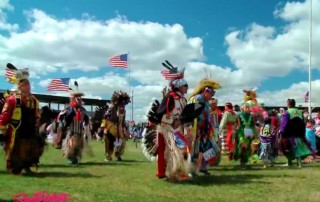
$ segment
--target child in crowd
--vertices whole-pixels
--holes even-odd
[[[276,130],[273,126],[272,128],[271,119],[269,116],[266,116],[263,125],[260,130],[260,152],[259,157],[262,162],[263,162],[264,166],[265,169],[269,163],[270,166],[273,166],[273,162],[275,157],[274,150],[275,143],[276,137]]]
[[[307,158],[307,161],[311,161],[316,162],[316,152],[317,154],[316,145],[316,136],[314,126],[314,120],[310,119],[308,119],[306,125],[306,138],[309,143],[310,143],[312,151],[313,157],[313,159]]]
[[[258,136],[256,137],[254,137],[253,141],[252,139],[251,148],[252,155],[251,158],[251,162],[255,164],[256,162],[257,164],[259,160],[260,144],[260,140]],[[256,126],[256,130],[259,131],[261,130],[261,126],[262,127],[260,122],[258,120],[255,125]]]

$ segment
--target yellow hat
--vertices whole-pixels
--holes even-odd
[[[257,104],[257,99],[256,99],[257,97],[255,89],[251,89],[253,90],[243,90],[244,94],[245,92],[244,97],[244,102],[248,102],[249,103],[254,102],[252,103]]]
[[[211,90],[216,89],[222,88],[221,87],[221,86],[218,82],[208,78],[205,78],[201,80],[193,91],[190,96],[190,98],[195,96],[196,95],[202,93],[206,88],[213,89]]]

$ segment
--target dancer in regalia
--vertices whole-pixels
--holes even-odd
[[[184,132],[186,128],[184,122],[182,122],[181,115],[187,103],[186,99],[184,96],[187,92],[188,88],[188,84],[184,77],[184,69],[179,69],[166,61],[166,63],[162,63],[164,67],[168,69],[173,77],[170,77],[169,88],[169,92],[163,94],[164,96],[161,104],[156,100],[153,104],[151,110],[148,112],[149,124],[143,132],[143,145],[145,156],[151,155],[157,158],[157,178],[166,178],[171,181],[182,181],[190,179],[188,175],[191,169],[190,144],[187,134]]]
[[[306,127],[302,113],[302,111],[296,108],[295,105],[296,103],[294,99],[288,99],[287,104],[288,110],[283,114],[280,127],[281,142],[281,146],[283,153],[287,158],[288,162],[285,166],[291,166],[293,160],[297,159],[297,164],[300,168],[302,166],[301,161],[306,157],[312,154],[312,149],[310,143],[306,139],[305,135]]]
[[[219,147],[220,149],[221,143],[221,142],[219,138],[220,130],[219,128],[222,117],[222,113],[218,106],[218,100],[217,98],[213,98],[209,101],[210,105],[210,111],[212,127],[214,131],[213,132],[213,140]],[[216,157],[211,161],[208,162],[210,166],[216,166],[220,163],[221,157],[221,152],[219,152]]]
[[[111,103],[106,112],[103,120],[101,126],[103,133],[103,139],[105,143],[105,154],[106,156],[105,161],[111,161],[114,153],[118,161],[122,161],[122,156],[125,150],[127,137],[126,132],[127,129],[125,123],[125,119],[126,111],[125,106],[131,102],[130,97],[127,93],[120,90],[114,92],[111,99]]]
[[[260,143],[261,141],[260,148],[260,152],[259,157],[262,162],[263,162],[264,166],[265,169],[268,165],[273,166],[273,162],[276,156],[275,149],[276,138],[277,132],[277,128],[272,125],[272,122],[271,117],[267,116],[265,119],[263,124],[260,130]]]
[[[210,175],[207,166],[209,161],[215,158],[220,152],[217,144],[213,141],[214,131],[212,123],[211,125],[210,107],[209,102],[215,94],[215,90],[221,88],[220,84],[213,80],[208,78],[205,78],[200,81],[190,96],[189,101],[191,103],[199,103],[204,105],[204,109],[200,115],[193,121],[193,130],[192,137],[193,135],[192,154],[192,160],[195,165],[195,169],[192,173],[194,176],[198,175],[198,172],[201,172],[206,175]]]
[[[233,111],[233,107],[232,103],[229,102],[225,104],[225,109],[224,111],[222,120],[219,127],[220,127],[220,133],[221,149],[221,153],[224,155],[228,155],[230,161],[231,160],[233,159],[234,151],[235,151],[234,144],[234,138],[237,127],[237,114]]]
[[[0,117],[0,131],[3,137],[4,143],[4,148],[6,156],[6,162],[7,170],[15,174],[20,174],[23,169],[28,173],[31,172],[30,167],[34,165],[38,168],[39,159],[43,152],[45,144],[45,140],[39,133],[39,118],[40,120],[39,102],[34,95],[31,94],[31,86],[28,79],[29,73],[27,69],[18,69],[8,62],[7,67],[16,74],[8,78],[10,83],[14,83],[18,85],[17,91],[10,96],[6,98]]]
[[[210,110],[211,120],[213,126],[214,132],[214,137],[213,137],[216,142],[218,141],[219,137],[219,128],[222,117],[222,113],[220,109],[218,107],[218,99],[216,98],[212,98],[209,102],[210,106]]]
[[[243,110],[241,113],[238,118],[238,129],[236,133],[235,140],[235,149],[234,160],[236,160],[240,159],[240,162],[241,166],[245,166],[249,159],[252,155],[251,144],[253,139],[258,137],[258,136],[254,120],[250,110],[249,104],[245,103],[242,105]]]
[[[82,157],[83,150],[87,144],[86,140],[84,137],[84,127],[89,124],[89,118],[83,105],[82,99],[83,93],[79,92],[78,87],[78,82],[76,81],[74,82],[76,89],[71,92],[71,100],[70,105],[59,114],[59,124],[58,133],[54,141],[56,148],[62,147],[63,151],[63,156],[66,156],[69,164],[77,165],[80,161]]]

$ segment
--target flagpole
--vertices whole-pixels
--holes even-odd
[[[131,107],[131,121],[133,121],[133,114],[134,116],[133,109],[133,105],[134,101],[132,100],[134,100],[133,91],[132,89],[132,94]]]
[[[309,103],[308,109],[310,118],[311,119],[312,117],[311,100],[312,99],[311,86],[311,73],[312,57],[312,0],[310,0],[310,14],[309,18],[310,22],[309,27],[310,28],[309,33],[309,101],[308,99]]]
[[[131,91],[131,83],[130,85],[131,82],[131,78],[130,73],[131,69],[130,71],[129,58],[129,51],[127,54],[127,58],[128,72],[128,78],[129,92]]]
[[[131,89],[131,78],[130,73],[131,69],[130,71],[129,60],[129,51],[127,54],[128,72],[128,78],[129,82],[128,80],[129,88],[129,94],[130,92],[131,91],[131,116],[131,121],[133,121],[133,89],[132,92]]]

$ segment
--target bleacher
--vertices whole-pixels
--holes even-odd
[[[34,96],[38,99],[40,103],[40,107],[45,105],[49,106],[50,109],[57,110],[63,109],[65,105],[69,104],[70,100],[70,97],[66,96],[51,95],[47,94],[43,94],[33,93]],[[90,115],[90,113],[94,113],[96,106],[102,106],[111,100],[100,99],[88,98],[82,98],[83,102],[84,102],[84,106],[88,112]],[[8,90],[0,89],[0,90],[0,96],[3,97],[3,94]]]

